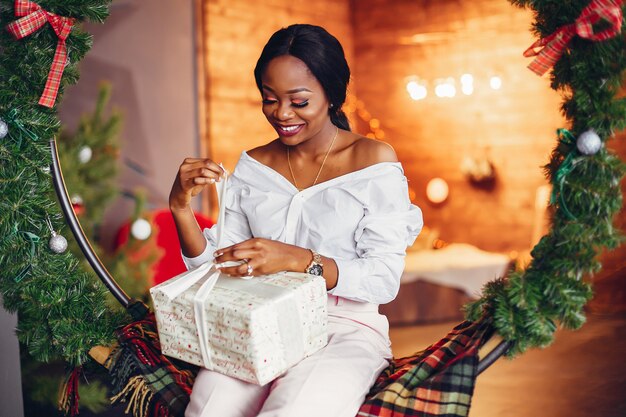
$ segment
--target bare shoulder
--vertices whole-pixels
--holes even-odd
[[[379,140],[372,139],[365,137],[358,137],[352,145],[354,158],[360,168],[366,167],[372,165],[383,162],[399,162],[395,151],[393,147],[387,143]]]
[[[270,166],[272,165],[273,159],[279,149],[280,145],[278,139],[265,144],[247,151],[246,152],[249,156],[258,161],[266,165]]]

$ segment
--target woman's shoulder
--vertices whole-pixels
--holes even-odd
[[[252,158],[261,163],[267,166],[272,166],[273,161],[277,154],[280,150],[280,141],[276,139],[268,143],[246,151],[245,153]]]
[[[394,148],[389,144],[382,141],[361,136],[355,134],[352,142],[348,148],[351,155],[350,159],[352,159],[354,170],[362,169],[374,165],[381,163],[388,162],[394,163],[399,162]]]

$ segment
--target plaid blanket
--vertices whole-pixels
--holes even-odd
[[[358,413],[357,417],[403,417],[408,416],[431,417],[460,417],[468,414],[474,387],[478,358],[478,348],[492,335],[492,329],[486,319],[475,322],[464,322],[457,326],[444,338],[426,349],[411,356],[394,360],[378,379]],[[127,414],[130,410],[135,417],[146,417],[151,416],[168,417],[183,416],[188,402],[197,368],[187,364],[167,358],[161,354],[154,315],[150,314],[143,319],[122,328],[118,333],[119,347],[109,357],[107,368],[112,376],[115,389],[114,401],[128,401]]]
[[[196,373],[198,368],[192,365],[162,355],[156,325],[154,314],[150,313],[144,318],[121,328],[116,333],[119,345],[112,352],[105,364],[112,378],[113,392],[112,402],[128,402],[126,413],[132,412],[135,417],[166,417],[183,416],[188,403]]]
[[[409,357],[394,360],[386,370],[381,374],[358,413],[357,417],[403,417],[408,416],[431,417],[435,416],[460,417],[468,415],[477,374],[478,348],[493,334],[488,321],[484,319],[477,322],[464,322],[457,326],[443,339],[424,350]]]

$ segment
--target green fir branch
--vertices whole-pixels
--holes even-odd
[[[45,27],[21,40],[15,40],[6,30],[0,31],[0,118],[8,124],[10,134],[0,141],[0,193],[3,197],[0,203],[0,289],[3,305],[8,311],[18,311],[17,336],[35,359],[45,362],[60,358],[73,365],[79,365],[88,361],[88,351],[93,346],[110,344],[114,338],[112,330],[124,321],[123,316],[110,310],[105,303],[106,288],[80,268],[78,260],[68,251],[62,254],[54,254],[48,246],[51,233],[47,225],[48,218],[55,232],[65,236],[69,235],[58,206],[55,202],[49,169],[51,163],[49,140],[58,133],[60,126],[55,109],[49,109],[36,104],[45,84],[58,39],[50,26]],[[87,19],[101,22],[108,13],[109,0],[59,0],[39,2],[48,11],[76,18],[79,23]],[[57,101],[61,99],[65,86],[78,80],[78,63],[91,47],[92,38],[76,24],[67,40],[67,45],[70,62],[65,69]],[[0,22],[15,21],[13,1],[3,0],[0,4]]]
[[[573,168],[560,185],[555,185],[558,199],[552,203],[552,228],[530,252],[533,259],[525,271],[516,271],[507,278],[487,285],[480,300],[466,306],[467,317],[474,320],[486,313],[500,335],[513,344],[508,355],[513,356],[533,347],[543,347],[551,344],[558,325],[571,329],[577,329],[585,323],[584,306],[592,296],[591,277],[600,270],[598,254],[605,249],[615,248],[624,240],[612,222],[622,206],[620,183],[626,171],[624,163],[605,147],[593,156],[579,154],[575,145],[558,142],[545,169],[546,176],[554,184],[557,173],[568,156],[575,155],[572,161]],[[567,50],[553,68],[551,75],[551,87],[563,94],[562,112],[568,121],[570,131],[575,137],[592,128],[605,144],[616,131],[626,128],[626,100],[615,97],[621,86],[626,65],[626,57],[623,32],[619,36],[602,42],[595,42],[574,37]],[[510,0],[515,6],[531,8],[535,14],[534,31],[540,37],[551,35],[560,27],[574,22],[589,0],[563,2],[558,0],[538,0],[522,1]]]

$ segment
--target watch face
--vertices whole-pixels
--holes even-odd
[[[322,276],[323,270],[322,266],[317,264],[315,264],[310,267],[307,272],[310,274],[318,276]]]

